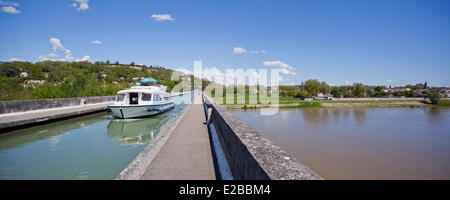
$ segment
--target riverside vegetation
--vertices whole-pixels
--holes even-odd
[[[104,62],[76,62],[46,61],[33,63],[32,62],[0,62],[0,101],[36,99],[64,98],[75,97],[102,96],[116,95],[117,91],[132,86],[142,77],[151,77],[160,81],[160,84],[167,86],[169,93],[179,81],[172,81],[171,77],[173,70],[158,66],[135,65],[134,63],[126,64],[120,64],[118,61],[113,64],[108,61]]]

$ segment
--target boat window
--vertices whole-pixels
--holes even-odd
[[[151,101],[151,94],[147,94],[143,93],[142,96],[142,100],[145,101]]]
[[[161,101],[161,97],[157,94],[155,94],[154,97],[154,101]]]
[[[164,100],[169,100],[169,97],[164,97]]]
[[[120,102],[124,101],[125,97],[125,94],[118,94],[116,97],[116,102]]]
[[[138,104],[138,93],[129,93],[130,100],[129,104]]]

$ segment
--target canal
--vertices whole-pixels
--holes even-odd
[[[266,116],[260,115],[260,111],[231,110],[234,114],[317,173],[325,179],[450,179],[450,108],[316,108],[294,109],[282,109],[275,115]]]
[[[173,110],[147,118],[133,119],[116,119],[106,112],[68,120],[53,123],[46,125],[16,131],[0,135],[0,179],[114,179],[145,147],[159,132],[162,126],[172,121],[193,97],[190,95],[172,97],[177,105]]]

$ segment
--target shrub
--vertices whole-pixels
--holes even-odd
[[[431,104],[435,105],[439,103],[441,95],[440,93],[440,89],[438,88],[432,88],[430,92],[429,93],[428,95],[427,93],[427,98],[430,100]]]

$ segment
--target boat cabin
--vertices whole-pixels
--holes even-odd
[[[171,99],[170,95],[161,91],[160,92],[161,88],[154,86],[136,86],[138,87],[133,87],[129,89],[119,91],[116,97],[115,104],[118,105],[151,105],[163,103],[168,103],[166,102],[171,100]]]

